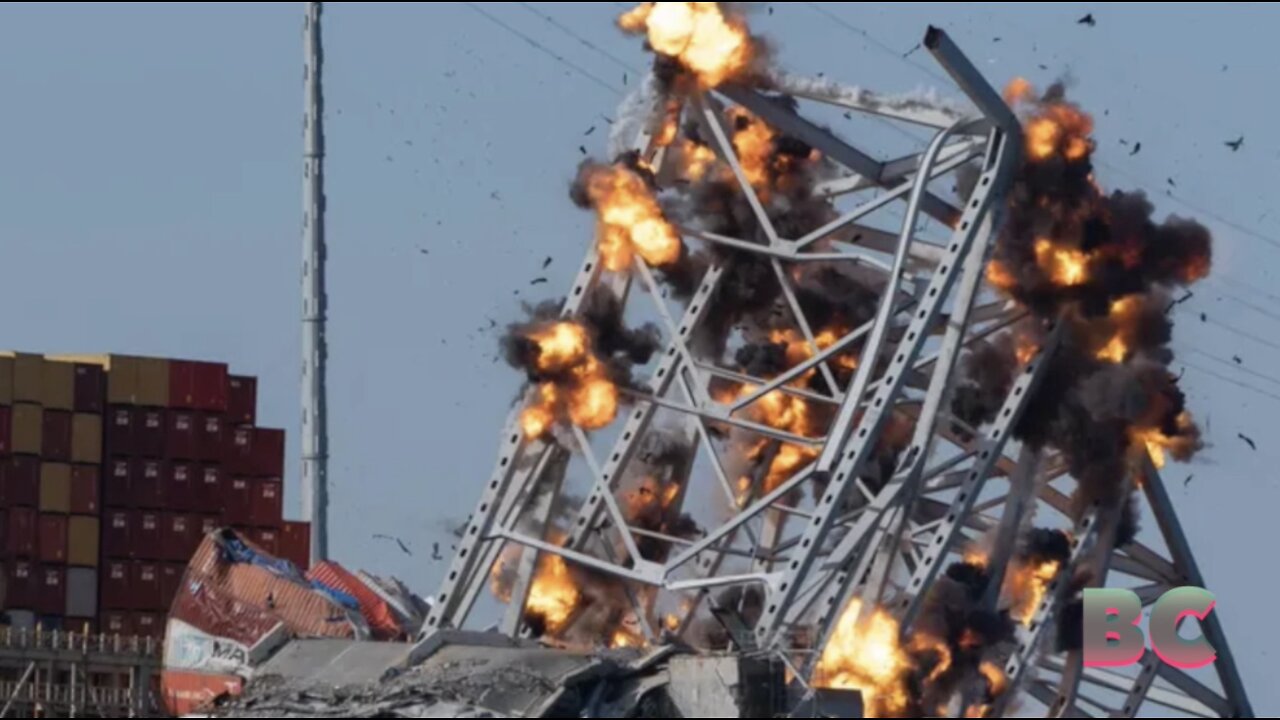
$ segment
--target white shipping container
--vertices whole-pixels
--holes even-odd
[[[16,630],[34,631],[37,623],[37,619],[34,613],[29,611],[13,610],[9,610],[4,613],[8,618],[8,624],[11,629]]]
[[[98,613],[98,574],[96,570],[87,568],[71,568],[67,570],[66,596],[66,611],[68,617],[79,618],[96,618]]]

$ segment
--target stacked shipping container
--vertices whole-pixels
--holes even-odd
[[[15,353],[0,356],[0,568],[8,582],[0,604],[13,624],[158,636],[188,560],[209,530],[230,525],[305,568],[308,553],[306,525],[282,521],[284,431],[256,427],[256,379],[229,375],[226,364],[121,356],[49,356]]]

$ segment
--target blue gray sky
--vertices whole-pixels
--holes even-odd
[[[565,192],[584,146],[598,153],[607,137],[602,119],[646,62],[638,42],[612,27],[619,3],[484,3],[482,8],[506,27],[461,3],[333,3],[326,12],[330,233],[332,463],[335,553],[349,564],[398,575],[420,590],[432,590],[443,568],[428,561],[433,541],[448,543],[447,524],[469,513],[521,378],[494,360],[497,339],[487,319],[513,320],[520,300],[549,297],[567,286],[591,234],[591,219],[572,207]],[[4,3],[0,8],[0,232],[3,248],[3,346],[50,352],[124,352],[226,360],[238,372],[261,376],[262,421],[290,430],[289,504],[297,512],[302,9],[301,3]],[[1268,120],[1277,115],[1270,36],[1280,17],[1274,6],[1235,4],[1038,3],[872,4],[792,3],[756,15],[753,26],[774,39],[786,68],[892,92],[940,85],[926,54],[903,58],[931,23],[947,28],[996,84],[1021,74],[1041,82],[1067,77],[1075,97],[1097,116],[1101,183],[1113,188],[1149,187],[1162,211],[1200,218],[1216,232],[1214,274],[1179,311],[1175,345],[1193,407],[1208,427],[1210,446],[1192,466],[1165,472],[1260,711],[1280,709],[1280,690],[1268,682],[1269,651],[1280,640],[1270,595],[1280,591],[1265,538],[1280,502],[1276,413],[1280,411],[1280,290],[1273,284],[1280,264],[1280,145]],[[371,538],[374,533],[396,533],[416,550],[412,558]],[[1074,22],[1088,11],[1099,19],[1094,29]],[[1236,154],[1222,144],[1244,135],[1246,145]],[[1236,437],[1241,431],[1258,441],[1256,453]],[[545,273],[551,284],[530,288],[529,280]]]

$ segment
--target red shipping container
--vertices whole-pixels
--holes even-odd
[[[224,454],[222,459],[226,471],[232,475],[245,476],[253,476],[254,464],[254,443],[255,435],[254,428],[248,427],[240,427],[226,433]]]
[[[114,458],[108,464],[108,472],[102,483],[102,499],[105,507],[112,508],[134,508],[135,494],[135,488],[138,466],[135,461],[122,458]]]
[[[11,451],[12,419],[12,412],[10,407],[6,406],[0,406],[0,456],[7,456]]]
[[[3,470],[0,476],[0,506],[9,507],[37,507],[39,502],[40,459],[26,456],[15,456],[0,461],[0,466]]]
[[[283,622],[288,630],[298,636],[320,638],[355,638],[357,627],[347,619],[347,612],[323,594],[315,592],[303,578],[278,573],[256,564],[228,562],[225,546],[231,539],[213,536],[206,539],[193,558],[188,570],[189,576],[193,581],[202,583],[212,591],[221,589],[241,604],[256,609],[271,608],[271,612]],[[179,605],[187,594],[185,587],[173,609],[175,616],[179,616]],[[250,547],[254,547],[251,541],[244,539]]]
[[[215,413],[224,413],[228,410],[229,400],[229,384],[228,365],[221,363],[200,362],[196,364],[194,382],[197,409]]]
[[[47,461],[67,462],[71,461],[72,443],[72,413],[64,411],[45,409],[43,413],[42,446],[42,458]]]
[[[100,626],[103,633],[109,636],[129,637],[133,635],[133,630],[131,617],[128,613],[120,612],[107,612],[101,614]]]
[[[255,482],[247,478],[237,477],[230,480],[225,496],[225,521],[230,525],[238,525],[247,526],[253,524],[253,520],[255,501]]]
[[[253,444],[254,462],[254,476],[267,478],[284,478],[285,430],[255,428],[255,436]]]
[[[59,616],[65,614],[66,604],[66,568],[52,567],[40,567],[36,574],[37,585],[36,590],[37,595],[35,611],[39,614],[53,616]]]
[[[133,479],[133,505],[140,509],[160,509],[165,507],[166,498],[164,492],[164,488],[166,476],[166,467],[162,460],[139,460],[136,467],[136,473]]]
[[[106,433],[106,454],[121,457],[132,457],[136,453],[137,414],[133,408],[125,406],[111,406],[108,411],[105,421]]]
[[[103,520],[103,535],[102,542],[104,555],[108,558],[115,559],[124,559],[132,557],[134,548],[132,537],[133,528],[136,522],[136,515],[133,511],[119,510],[108,510],[105,514]]]
[[[164,629],[163,624],[163,616],[153,612],[146,612],[133,614],[133,622],[135,634],[139,637],[158,639],[162,638]]]
[[[164,553],[162,544],[164,537],[161,514],[157,512],[144,511],[139,513],[132,534],[132,557],[142,560],[158,560],[163,558]]]
[[[225,423],[222,417],[216,414],[206,414],[201,416],[197,426],[196,449],[197,459],[207,462],[216,463],[221,461],[225,443]]]
[[[166,609],[163,602],[160,566],[154,563],[146,562],[137,562],[132,566],[131,583],[131,590],[132,608],[143,611],[154,611]]]
[[[71,482],[71,513],[79,515],[99,515],[101,509],[100,474],[99,467],[95,465],[74,465],[72,469]]]
[[[76,413],[102,414],[104,409],[105,389],[105,375],[102,367],[91,364],[77,364],[75,368],[74,409]]]
[[[56,515],[41,515],[38,520],[39,552],[39,560],[46,564],[66,564],[68,555],[68,520],[66,516]],[[51,614],[58,614],[53,611],[41,611]]]
[[[13,610],[35,610],[38,603],[37,568],[32,562],[24,560],[16,560],[9,564],[7,575],[7,597],[5,603],[5,608]]]
[[[161,567],[161,593],[165,608],[170,607],[181,585],[181,582],[186,569],[186,564],[167,564]]]
[[[189,561],[201,539],[200,528],[195,517],[183,514],[164,514],[162,518],[164,538],[163,559],[169,561],[183,563]]]
[[[196,367],[197,363],[189,361],[174,360],[169,363],[169,407],[174,408],[191,410],[197,408],[196,389]]]
[[[146,458],[152,458],[157,459],[165,457],[166,413],[162,410],[148,408],[140,411],[135,426],[135,455]]]
[[[279,556],[279,530],[272,528],[260,528],[253,531],[251,535],[252,541],[273,556]]]
[[[190,512],[200,509],[201,479],[197,477],[198,466],[187,462],[171,462],[168,467],[168,480],[164,489],[163,494],[167,501],[167,508],[177,512]]]
[[[222,528],[222,522],[220,517],[209,515],[200,517],[200,536],[202,541],[208,535]]]
[[[127,611],[135,609],[135,599],[132,592],[132,563],[120,560],[112,560],[105,563],[100,576],[100,608],[104,610]]]
[[[229,376],[228,381],[228,400],[227,417],[229,422],[235,425],[253,425],[256,421],[257,379],[253,377],[243,376]]]
[[[277,528],[283,523],[283,485],[281,481],[259,481],[253,489],[254,496],[251,519],[252,525],[262,528]]]
[[[8,557],[24,559],[35,559],[38,553],[38,516],[36,510],[28,508],[13,508],[8,511],[8,520],[6,544]]]
[[[224,493],[224,480],[221,467],[208,464],[201,469],[201,485],[197,493],[198,506],[196,510],[211,515],[220,515],[226,511],[227,506],[226,497]]]
[[[170,459],[193,460],[201,459],[198,447],[197,433],[198,417],[197,412],[181,411],[170,412],[168,416],[168,427],[165,447]]]
[[[305,573],[310,566],[310,524],[305,522],[285,521],[282,526],[279,541],[279,556],[284,559],[290,561]]]

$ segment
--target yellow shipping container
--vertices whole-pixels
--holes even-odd
[[[150,407],[168,407],[170,399],[170,361],[166,359],[148,358],[141,358],[138,368],[138,399],[137,404]]]
[[[75,392],[75,365],[69,362],[45,361],[42,364],[42,381],[40,402],[45,408],[70,411],[74,410]]]
[[[71,466],[63,463],[43,463],[41,467],[40,488],[40,513],[70,514],[71,501]]]
[[[76,516],[70,519],[68,529],[68,565],[74,566],[95,568],[99,566],[100,522],[96,517]]]
[[[43,410],[39,405],[27,403],[18,403],[13,406],[12,415],[12,451],[17,454],[41,455],[43,442]]]
[[[114,405],[139,405],[139,375],[142,358],[126,355],[103,355],[65,354],[46,356],[50,359],[65,362],[97,365],[103,368],[107,375],[107,403]]]
[[[14,358],[6,356],[0,355],[0,405],[8,406],[13,404],[14,400],[13,396],[14,392]]]
[[[72,461],[76,463],[98,464],[102,462],[103,446],[103,430],[102,417],[98,415],[78,413],[73,416],[72,437]]]
[[[3,356],[10,359],[13,365],[12,370],[12,402],[17,403],[25,402],[38,403],[42,401],[43,373],[43,358],[36,354],[12,352],[3,352]]]

